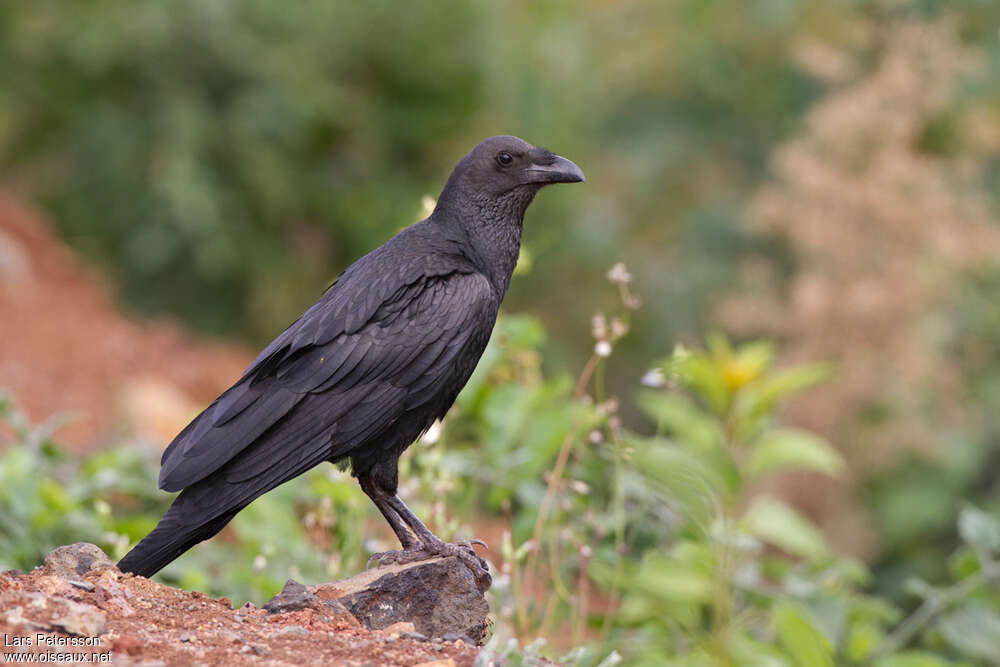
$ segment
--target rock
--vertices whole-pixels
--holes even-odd
[[[452,658],[448,658],[444,659],[425,662],[418,663],[413,667],[455,667],[456,663]]]
[[[479,644],[486,635],[489,607],[471,572],[458,558],[450,557],[399,565],[382,566],[341,581],[309,587],[308,590],[326,605],[336,600],[366,627],[372,630],[384,629],[398,622],[407,621],[413,623],[414,631],[432,638],[455,634]]]
[[[19,606],[16,606],[8,610],[5,620],[6,623],[12,627],[16,628],[26,624],[26,620],[23,615],[23,607]]]
[[[312,609],[315,613],[318,620],[325,622],[345,625],[349,627],[361,627],[359,620],[341,603],[337,599],[321,600],[313,593],[303,585],[293,580],[289,579],[280,593],[263,606],[270,614],[283,613],[308,609]]]
[[[131,594],[115,580],[118,575],[117,570],[110,570],[101,574],[94,588],[97,604],[100,608],[110,612],[114,615],[125,617],[131,616],[136,612],[127,601],[126,597]]]
[[[50,552],[45,559],[45,565],[52,574],[68,578],[83,575],[93,570],[115,566],[114,564],[100,548],[93,544],[82,542],[59,547]]]
[[[440,638],[447,642],[461,642],[472,645],[477,644],[476,640],[469,636],[461,633],[449,632]]]
[[[403,633],[415,633],[415,627],[413,623],[408,621],[398,621],[380,630],[385,634],[391,636],[398,636]]]
[[[319,599],[303,585],[289,578],[282,590],[263,606],[270,614],[283,613],[302,610],[318,604]]]
[[[271,639],[282,636],[303,635],[308,635],[309,631],[304,627],[300,625],[290,625],[274,632],[269,635]]]
[[[60,628],[70,634],[87,637],[97,637],[105,632],[106,616],[103,612],[92,606],[64,600],[67,610],[65,614],[52,621],[52,626]]]
[[[354,628],[361,628],[362,626],[358,618],[338,600],[334,599],[320,601],[320,606],[317,610],[318,616],[321,620]]]

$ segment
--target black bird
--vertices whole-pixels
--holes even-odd
[[[240,379],[181,431],[162,454],[159,488],[180,493],[156,527],[117,564],[121,570],[149,577],[196,544],[215,535],[241,510],[260,495],[324,462],[346,463],[399,538],[403,550],[372,555],[381,562],[408,562],[443,555],[457,555],[487,587],[490,579],[486,563],[476,556],[470,542],[449,544],[436,537],[397,496],[399,455],[436,420],[444,416],[475,368],[488,341],[519,254],[524,212],[540,188],[551,183],[583,182],[585,176],[575,163],[512,136],[497,136],[482,141],[455,166],[430,217],[407,228],[347,268],[317,302],[262,351]]]

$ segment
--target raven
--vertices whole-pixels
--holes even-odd
[[[397,496],[399,455],[436,420],[444,416],[471,375],[486,346],[518,257],[525,210],[543,185],[584,181],[584,175],[575,163],[513,136],[496,136],[480,142],[455,166],[430,216],[404,230],[347,268],[321,298],[261,352],[240,378],[176,436],[162,455],[159,488],[180,493],[156,527],[117,564],[122,571],[149,577],[196,544],[213,536],[254,499],[325,461],[346,464],[397,535],[403,550],[373,554],[380,563],[402,563],[449,555],[458,556],[487,587],[491,579],[487,567],[472,549],[472,542],[446,543],[432,533]]]

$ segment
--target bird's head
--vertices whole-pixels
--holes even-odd
[[[532,196],[542,187],[549,184],[581,182],[585,180],[582,170],[570,160],[554,154],[545,148],[534,146],[515,136],[501,135],[488,138],[476,145],[456,166],[445,188],[445,193],[461,193],[467,196],[494,198],[501,198],[509,194],[525,194],[529,203]]]

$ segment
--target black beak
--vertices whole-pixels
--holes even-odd
[[[555,158],[548,164],[533,164],[525,170],[530,178],[530,182],[545,183],[564,183],[585,182],[585,177],[581,169],[574,162],[559,156],[551,156]]]

